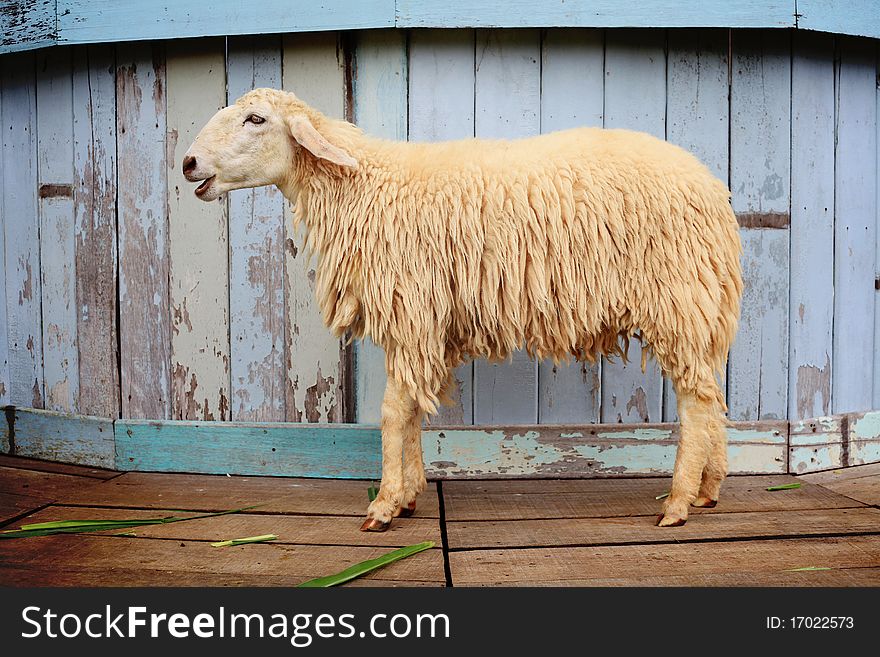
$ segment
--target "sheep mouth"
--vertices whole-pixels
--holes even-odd
[[[206,193],[210,188],[215,180],[216,176],[212,176],[202,181],[200,185],[195,189],[195,194],[200,197]]]

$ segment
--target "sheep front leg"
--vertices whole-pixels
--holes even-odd
[[[400,514],[406,495],[404,471],[404,446],[407,436],[415,430],[420,431],[418,419],[421,415],[415,402],[405,389],[389,377],[382,405],[382,481],[376,498],[368,507],[366,520],[361,527],[361,531],[375,531],[379,532],[387,530],[393,517]]]

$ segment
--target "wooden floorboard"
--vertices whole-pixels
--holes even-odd
[[[444,498],[447,521],[475,520],[512,520],[527,519],[653,516],[660,512],[663,503],[655,497],[669,490],[671,479],[667,478],[639,479],[548,481],[444,482]],[[788,475],[731,477],[725,482],[718,505],[713,509],[692,509],[693,515],[751,511],[776,511],[859,507],[862,503],[809,482],[801,481],[802,488],[770,492],[765,488],[799,481]]]
[[[102,484],[98,487],[73,491],[61,501],[67,504],[139,508],[180,509],[215,511],[259,505],[253,513],[278,513],[365,516],[368,503],[369,481],[259,477],[229,477],[213,475],[187,475],[152,473],[127,473]],[[429,488],[419,497],[417,515],[424,518],[439,518],[439,507],[435,484],[429,484]]]
[[[880,476],[880,463],[842,468],[801,475],[797,479],[804,480],[821,485],[866,477],[875,477]]]
[[[808,481],[840,494],[870,505],[880,505],[880,463],[821,472],[803,476],[799,478]]]
[[[400,547],[431,540],[440,545],[441,539],[438,519],[416,517],[396,519],[387,532],[360,532],[361,517],[263,514],[249,513],[210,517],[158,525],[143,526],[125,530],[139,537],[171,540],[218,541],[269,534],[278,535],[276,543],[298,545],[328,545]],[[21,520],[21,524],[80,519],[124,519],[155,518],[167,515],[153,510],[58,506],[51,506]],[[199,514],[193,512],[179,513],[172,514],[181,517],[191,517]],[[30,545],[41,538],[24,539],[23,545]]]
[[[306,546],[283,544],[255,544],[226,548],[215,548],[204,542],[87,535],[62,535],[28,539],[0,540],[0,586],[205,586],[224,582],[237,585],[259,586],[263,585],[292,586],[312,578],[333,574],[361,561],[377,557],[388,552],[388,548],[351,546]],[[445,582],[442,550],[435,548],[391,564],[366,576],[364,581],[409,582],[440,585]]]
[[[880,536],[853,536],[816,538],[600,547],[572,547],[455,551],[449,555],[453,586],[460,586],[577,582],[582,586],[594,581],[599,585],[702,585],[721,578],[730,586],[762,585],[768,579],[784,582],[789,574],[802,581],[804,573],[788,573],[789,568],[826,567],[837,569],[880,568]]]
[[[120,472],[98,468],[77,465],[60,463],[16,456],[0,455],[0,466],[14,468],[79,476],[105,480],[120,476]]]
[[[52,500],[61,500],[92,488],[99,488],[110,482],[90,477],[0,466],[0,492],[11,493],[46,498]]]
[[[47,498],[42,498],[34,496],[17,494],[4,492],[0,492],[0,526],[43,507],[52,501]]]
[[[447,535],[450,549],[556,546],[580,546],[640,543],[668,543],[755,538],[880,533],[880,510],[872,508],[852,508],[846,509],[796,510],[773,512],[754,512],[703,514],[690,520],[681,528],[660,528],[655,526],[654,517],[538,519],[522,520],[447,522]]]

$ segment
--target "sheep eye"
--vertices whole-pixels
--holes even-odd
[[[255,124],[253,125],[258,125],[264,123],[265,119],[255,114],[251,114],[246,118],[245,122],[249,122]]]

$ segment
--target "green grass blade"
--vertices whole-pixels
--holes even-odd
[[[831,570],[831,567],[814,566],[805,567],[788,569],[783,572],[794,572],[815,571],[822,571]]]
[[[256,508],[261,505],[254,505],[246,507],[186,517],[170,516],[159,518],[127,519],[96,519],[57,521],[24,525],[19,530],[6,530],[0,531],[0,539],[26,538],[68,533],[78,533],[125,529],[148,525],[156,525],[228,515]]]
[[[790,483],[792,484],[787,484],[775,486],[767,487],[766,490],[771,492],[776,491],[795,489],[801,488],[802,484],[800,483]]]
[[[372,571],[435,546],[432,540],[401,548],[374,559],[365,561],[354,565],[334,575],[309,580],[298,585],[297,588],[308,588],[329,587],[338,585],[364,575]]]
[[[656,500],[660,500],[664,499],[669,496],[670,493],[669,492],[665,492],[661,494],[656,496],[655,499]]]
[[[224,547],[233,546],[277,540],[278,536],[273,534],[264,535],[242,538],[234,539],[211,543],[211,547]]]
[[[378,494],[378,489],[374,486],[370,486],[368,489],[368,497],[370,502],[374,501],[376,498]]]

